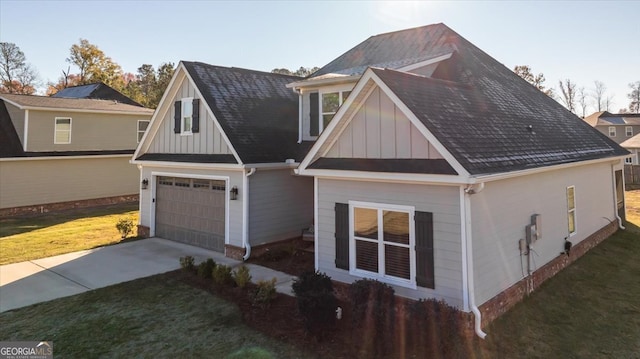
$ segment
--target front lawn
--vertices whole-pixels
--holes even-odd
[[[157,357],[174,358],[300,358],[313,357],[292,345],[279,342],[249,328],[243,324],[241,314],[235,305],[176,280],[168,273],[92,291],[0,314],[0,341],[16,340],[53,341],[55,357],[93,358],[98,357],[127,358]]]
[[[115,226],[119,218],[129,218],[134,224],[138,223],[138,203],[102,207],[80,209],[51,213],[34,217],[22,218],[0,219],[0,265],[47,257],[116,243],[122,240]]]

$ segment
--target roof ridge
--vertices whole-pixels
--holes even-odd
[[[303,77],[292,75],[281,74],[277,73],[264,71],[232,66],[231,67],[227,66],[217,65],[210,64],[198,61],[187,61],[183,60],[179,62],[186,64],[192,64],[199,65],[221,69],[232,70],[237,70],[245,72],[249,72],[261,74],[266,75],[270,75],[287,77],[297,79],[302,79]]]
[[[371,38],[385,36],[393,34],[398,33],[409,31],[414,31],[420,29],[425,29],[431,27],[438,27],[442,26],[446,28],[447,29],[451,30],[449,27],[442,22],[438,23],[437,23],[419,26],[398,30],[396,30],[388,32],[370,36],[367,40]]]

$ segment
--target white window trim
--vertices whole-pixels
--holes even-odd
[[[318,103],[319,107],[319,120],[318,118],[319,123],[318,125],[319,133],[322,133],[324,129],[324,115],[334,114],[334,117],[339,108],[343,104],[346,99],[343,94],[343,93],[347,92],[351,93],[353,89],[330,89],[332,90],[327,89],[327,90],[319,92],[319,99]],[[334,112],[323,112],[323,95],[332,93],[338,93],[339,99],[339,105],[338,109]]]
[[[71,143],[72,133],[72,118],[70,117],[55,117],[54,122],[54,144],[69,144]],[[57,134],[59,131],[57,127],[58,127],[58,120],[65,120],[68,119],[69,121],[69,131],[68,129],[69,134],[68,138],[69,138],[68,142],[58,142],[57,139]],[[60,132],[65,132],[61,130],[60,130]]]
[[[193,106],[192,108],[193,101],[193,97],[188,97],[190,98],[182,98],[181,101],[181,118],[180,123],[181,135],[188,136],[192,135],[193,121]],[[185,117],[190,117],[191,119],[191,127],[189,131],[185,131],[185,125],[184,121]],[[191,107],[192,111],[190,115],[191,116],[185,116],[185,103],[189,103]]]
[[[626,126],[625,129],[625,133],[627,137],[633,137],[633,127],[631,126]]]
[[[628,156],[630,157],[626,157],[625,160],[625,164],[633,164],[634,160],[633,162],[633,156]]]
[[[615,137],[617,136],[616,131],[616,127],[614,126],[610,126],[608,127],[609,137]]]
[[[151,120],[137,120],[136,135],[137,143],[140,143],[144,135],[144,133],[148,128],[150,121]],[[140,123],[142,122],[146,122],[147,124],[147,128],[143,131],[140,130]],[[142,136],[139,135],[142,134]]]
[[[409,206],[376,203],[356,201],[349,201],[349,262],[350,264],[349,273],[354,276],[378,280],[385,283],[409,288],[413,289],[417,289],[416,278],[415,228],[415,207]],[[384,274],[384,245],[378,245],[378,273],[376,273],[356,268],[356,253],[354,229],[354,207],[378,210],[378,221],[380,221],[380,213],[384,210],[388,210],[408,213],[409,217],[409,234],[410,272],[410,279],[408,280]],[[380,231],[383,231],[382,226],[378,225],[378,243],[380,243]]]
[[[577,223],[577,205],[576,192],[575,185],[571,185],[566,188],[565,196],[565,200],[567,203],[567,226],[569,223],[569,217],[570,213],[573,213],[574,225],[574,230],[573,232],[569,232],[569,237],[576,235],[578,226]],[[570,209],[568,203],[568,192],[570,188],[573,188],[573,209]],[[568,232],[569,231],[569,227],[567,227]]]

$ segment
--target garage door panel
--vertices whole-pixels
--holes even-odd
[[[158,178],[158,184],[156,194],[156,235],[160,237],[207,248],[219,251],[224,251],[225,233],[225,196],[224,181],[213,181],[197,179],[192,180],[163,178]],[[212,189],[212,183],[215,183],[217,190]]]

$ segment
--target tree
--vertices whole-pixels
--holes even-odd
[[[160,101],[174,73],[174,63],[162,63],[156,72],[152,65],[148,64],[144,64],[138,68],[137,73],[134,77],[130,78],[125,77],[125,87],[122,92],[130,98],[148,108],[156,108]]]
[[[98,82],[102,82],[118,90],[122,90],[125,85],[123,78],[123,72],[120,66],[116,63],[95,45],[91,44],[87,39],[80,39],[79,44],[73,44],[70,49],[70,56],[65,60],[79,68],[79,85]]]
[[[602,111],[604,107],[605,102],[606,98],[605,97],[606,87],[604,83],[596,80],[594,83],[595,86],[593,91],[593,95],[592,95],[598,112]]]
[[[573,113],[575,113],[575,103],[577,95],[576,84],[569,79],[563,80],[559,80],[559,84],[561,95],[561,100],[567,109]]]
[[[586,109],[588,104],[587,101],[587,95],[584,87],[580,87],[580,88],[577,93],[577,100],[579,105],[580,105],[582,112],[582,117],[583,119],[586,115]]]
[[[293,72],[290,70],[286,68],[276,68],[271,71],[273,73],[281,74],[286,75],[291,75],[295,76],[306,77],[310,75],[319,70],[319,68],[317,67],[308,68],[304,67],[300,67],[299,69]]]
[[[542,72],[537,75],[533,75],[531,68],[527,65],[516,65],[513,71],[519,76],[528,82],[533,85],[539,90],[551,97],[553,97],[553,89],[546,89],[544,83],[546,80]]]
[[[38,76],[37,72],[26,62],[26,58],[24,54],[16,44],[5,42],[0,42],[0,92],[5,93],[30,94],[35,93],[35,86],[37,86]]]
[[[636,81],[636,82],[631,83],[628,85],[631,89],[631,91],[627,96],[631,101],[629,105],[629,111],[633,113],[640,113],[640,81]]]

